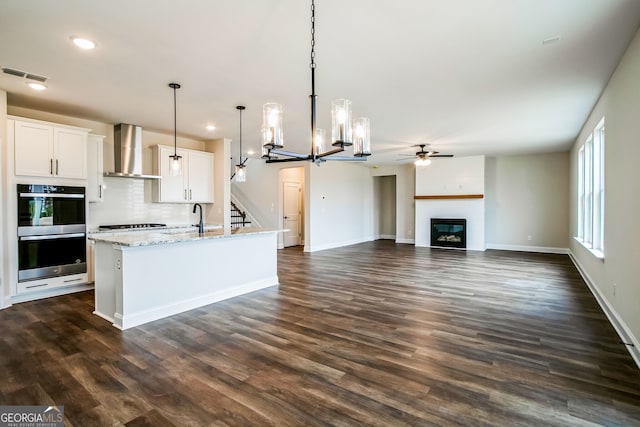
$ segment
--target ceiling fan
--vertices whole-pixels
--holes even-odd
[[[425,151],[426,144],[419,144],[414,147],[420,147],[420,150],[415,153],[415,155],[408,155],[400,154],[400,156],[412,157],[416,156],[415,166],[426,166],[431,164],[431,158],[452,157],[454,156],[451,154],[440,154],[436,151]]]

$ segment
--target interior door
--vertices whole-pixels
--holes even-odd
[[[283,211],[284,215],[283,220],[283,228],[287,230],[284,234],[283,243],[285,247],[300,245],[300,217],[301,187],[300,182],[286,181],[283,184]]]

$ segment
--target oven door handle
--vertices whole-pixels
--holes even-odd
[[[21,241],[48,240],[59,239],[85,237],[85,233],[71,233],[67,234],[45,235],[26,236],[22,236],[18,238]]]
[[[78,198],[82,199],[85,198],[85,194],[73,194],[53,193],[19,193],[19,197],[26,198],[42,197],[47,198]]]

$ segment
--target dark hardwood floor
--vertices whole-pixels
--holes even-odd
[[[280,285],[122,332],[92,314],[92,291],[16,305],[0,312],[0,403],[4,405],[56,404],[65,406],[66,426],[207,426],[325,426],[481,425],[500,426],[640,425],[640,372],[567,256],[493,251],[485,253],[429,249],[380,241],[309,254],[293,247],[279,252]]]

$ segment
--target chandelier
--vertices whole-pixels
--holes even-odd
[[[310,161],[319,164],[328,160],[349,161],[366,161],[366,157],[371,155],[370,138],[370,122],[368,118],[363,117],[352,119],[351,101],[344,99],[340,99],[332,101],[331,116],[332,121],[331,134],[331,144],[333,148],[325,146],[326,136],[325,131],[316,127],[316,100],[317,96],[315,90],[315,1],[311,0],[311,60],[310,64],[311,76],[311,93],[310,97],[311,117],[310,129],[311,133],[311,145],[309,154],[302,154],[284,150],[283,135],[283,112],[282,105],[277,103],[267,103],[263,105],[262,146],[262,157],[268,163],[299,161]],[[343,152],[348,146],[353,146],[353,156],[335,156],[335,154]]]

